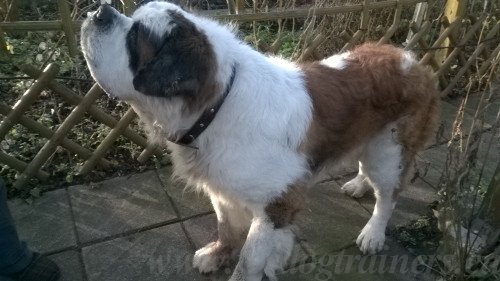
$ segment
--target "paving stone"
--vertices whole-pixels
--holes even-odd
[[[448,149],[447,144],[443,144],[423,151],[419,155],[429,163],[431,167],[439,171],[442,171],[443,167],[444,167],[447,160]]]
[[[20,239],[26,241],[29,247],[35,251],[44,253],[76,245],[76,241],[71,213],[67,196],[67,191],[63,189],[53,191],[45,193],[40,197],[34,200],[33,204],[28,204],[19,200],[10,201],[8,205],[16,224],[17,229]]]
[[[82,252],[86,270],[89,281],[135,281],[139,280],[143,281],[186,280],[210,280],[209,277],[200,274],[193,269],[191,265],[193,252],[192,248],[185,236],[179,223],[115,239],[83,248]]]
[[[493,175],[499,158],[500,158],[500,134],[494,135],[489,132],[482,133],[477,156],[477,162],[476,166],[478,171],[484,166],[482,178],[486,181],[482,184],[487,184]],[[420,154],[424,161],[421,161],[420,168],[421,172],[425,170],[427,174],[423,176],[423,180],[436,187],[443,172],[444,171],[447,159],[448,149],[447,144],[443,144],[424,151]]]
[[[500,108],[500,101],[497,94],[497,98],[495,98],[491,101],[488,102],[488,106],[484,109],[482,113],[484,114],[484,119],[488,124],[493,125],[496,119],[496,117]],[[466,112],[472,116],[474,116],[477,110],[477,106],[478,106],[481,99],[481,94],[471,94],[468,98],[465,108]],[[447,101],[457,107],[461,105],[463,98],[455,98]],[[488,98],[488,93],[487,93],[484,98]]]
[[[438,137],[441,142],[446,141],[450,139],[453,126],[456,117],[458,112],[458,107],[447,102],[443,100],[441,110],[441,122],[442,126],[441,130],[443,134]],[[472,115],[465,111],[462,122],[462,129],[466,131],[463,135],[467,135],[467,131],[472,125],[474,119]],[[483,127],[485,129],[491,128],[491,125],[485,123]]]
[[[416,160],[416,169],[415,173],[419,172],[418,173],[418,178],[426,183],[435,189],[439,189],[439,184],[443,171],[443,166],[432,165],[434,164],[423,158],[419,158],[417,159]]]
[[[339,280],[344,281],[363,280],[388,281],[392,280],[397,281],[406,281],[415,280],[417,273],[411,272],[411,264],[415,259],[415,257],[389,239],[384,250],[376,255],[363,255],[355,245],[346,249],[339,251],[327,253],[317,256],[312,263],[302,264],[288,270],[279,276],[279,280],[293,281],[297,280]],[[405,265],[404,261],[405,259],[409,260]]]
[[[481,179],[484,179],[483,184],[488,184],[491,180],[494,174],[497,165],[500,158],[500,132],[499,130],[495,136],[491,132],[487,132],[482,135],[478,151],[478,164],[477,166],[479,170],[484,166],[483,174]]]
[[[80,241],[85,242],[117,234],[147,226],[175,219],[176,215],[154,171],[148,172],[127,177],[116,178],[101,182],[95,187],[84,185],[70,187],[69,190],[71,200],[77,229]]]
[[[67,251],[49,256],[49,258],[55,262],[59,267],[61,271],[61,278],[59,281],[84,281],[83,272],[83,268],[80,259],[78,251],[69,250],[71,251]]]
[[[186,230],[196,247],[198,249],[204,246],[210,242],[216,241],[218,237],[217,234],[217,219],[215,214],[211,214],[204,216],[193,218],[183,222]]]
[[[340,191],[340,186],[334,182],[325,182],[312,187],[308,195],[308,201],[305,209],[298,214],[296,222],[298,226],[298,237],[305,242],[306,249],[313,254],[319,255],[341,249],[349,245],[351,245],[369,218],[367,211],[357,202]]]
[[[162,182],[164,187],[169,195],[173,200],[180,214],[183,218],[199,214],[208,212],[213,211],[213,208],[208,197],[201,192],[196,191],[185,187],[185,184],[181,182],[175,182],[171,176],[172,172],[171,167],[168,167],[157,170],[158,174]]]

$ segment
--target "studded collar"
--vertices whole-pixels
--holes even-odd
[[[189,146],[193,141],[197,139],[197,137],[203,133],[203,132],[210,124],[214,119],[217,113],[221,107],[229,93],[232,87],[233,83],[235,79],[236,71],[236,67],[234,64],[232,68],[232,73],[228,84],[226,89],[221,98],[215,105],[205,110],[204,112],[194,124],[183,136],[176,140],[169,139],[169,141],[179,145],[181,145],[197,149],[197,147]]]

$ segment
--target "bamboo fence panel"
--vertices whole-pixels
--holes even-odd
[[[449,83],[447,87],[441,92],[442,96],[448,95],[453,89],[456,84],[457,84],[464,74],[472,65],[476,60],[482,51],[485,50],[488,45],[494,37],[496,37],[500,29],[500,20],[499,20],[487,35],[483,41],[475,50],[470,56],[466,63],[462,66],[458,72],[452,79]]]
[[[51,64],[46,67],[43,72],[40,76],[30,88],[25,92],[21,98],[16,104],[13,109],[0,123],[0,139],[3,139],[14,125],[16,124],[19,118],[30,105],[33,104],[41,93],[48,82],[50,80],[54,78],[58,71],[58,67],[54,64]]]
[[[427,0],[388,0],[384,1],[370,2],[368,5],[362,4],[347,5],[343,6],[325,7],[305,6],[292,9],[278,9],[274,8],[264,12],[254,12],[250,9],[246,9],[242,12],[237,14],[230,14],[225,10],[220,10],[200,11],[199,14],[220,20],[227,21],[245,22],[260,21],[270,21],[284,19],[299,18],[307,18],[313,15],[318,16],[341,14],[357,12],[361,12],[365,9],[369,11],[395,7],[399,5],[410,6],[423,2],[427,2]],[[41,22],[37,21],[13,22],[0,22],[0,26],[5,32],[16,31],[58,31],[62,30],[62,20],[53,20],[51,21],[45,21]],[[83,21],[73,21],[73,27],[77,30],[80,28]]]
[[[80,171],[80,172],[84,174],[90,171],[91,167],[92,169],[98,161],[101,156],[105,154],[105,153],[113,144],[117,138],[121,136],[126,127],[131,123],[136,116],[135,111],[130,107],[125,114],[111,131],[96,149],[93,155],[85,162]]]
[[[82,97],[74,92],[68,88],[54,81],[50,81],[47,87],[59,95],[67,102],[76,106],[82,101]],[[161,156],[162,152],[155,146],[151,147],[146,139],[130,128],[126,128],[123,132],[123,136],[125,137],[134,143],[142,147],[147,147],[154,155]],[[91,105],[88,112],[93,118],[111,128],[113,128],[119,122],[115,118],[101,110],[95,105]],[[23,65],[25,66],[21,66],[21,70],[28,75],[34,78],[38,77],[41,73],[41,71],[32,66],[28,65]],[[146,161],[148,159],[144,159],[142,162]]]
[[[31,162],[26,163],[0,151],[0,161],[21,173],[14,185],[21,188],[32,176],[45,181],[50,174],[41,168],[60,145],[85,161],[79,173],[88,173],[98,165],[105,168],[113,165],[103,157],[121,135],[144,149],[136,160],[143,162],[154,155],[162,157],[163,151],[156,145],[148,143],[146,139],[129,126],[137,116],[131,108],[118,120],[95,105],[94,101],[103,94],[102,90],[96,85],[83,97],[53,79],[57,73],[57,66],[52,64],[42,71],[28,65],[20,66],[22,71],[36,80],[19,101],[12,107],[0,102],[0,114],[5,116],[0,125],[0,141],[14,125],[19,124],[48,140]],[[479,57],[483,58],[477,72],[481,75],[486,72],[491,63],[491,59],[499,54],[500,46],[497,39],[500,28],[500,21],[496,22],[469,57],[465,58],[465,46],[472,46],[471,40],[476,39],[484,22],[488,19],[486,15],[481,16],[470,26],[466,26],[462,16],[451,23],[441,21],[441,31],[434,41],[429,42],[428,37],[430,31],[435,27],[427,15],[418,14],[414,16],[419,22],[410,22],[405,50],[419,50],[420,58],[419,64],[430,66],[443,89],[442,96],[448,95]],[[419,3],[428,3],[432,0],[389,0],[383,1],[365,0],[360,4],[331,7],[301,7],[289,9],[271,9],[261,12],[245,9],[235,3],[234,11],[209,11],[202,14],[223,20],[243,22],[279,20],[290,18],[314,18],[305,29],[304,33],[311,31],[315,21],[330,15],[350,13],[360,13],[361,18],[359,26],[353,34],[347,30],[340,32],[339,36],[345,43],[341,49],[346,51],[364,40],[368,31],[371,11],[381,9],[392,8],[394,13],[391,24],[376,41],[380,44],[389,43],[400,28],[404,8]],[[54,131],[23,115],[25,111],[38,97],[43,89],[50,89],[75,108],[59,127]],[[3,32],[62,30],[66,37],[66,42],[70,50],[76,46],[76,37],[74,33],[81,25],[81,21],[72,21],[61,7],[68,4],[62,0],[58,0],[61,12],[61,20],[42,22],[0,22],[0,40]],[[111,128],[110,132],[94,151],[83,147],[66,137],[68,132],[81,120],[86,113],[99,122]],[[327,34],[318,33],[313,36],[309,36],[299,60],[311,58],[315,51],[327,38]],[[447,55],[442,62],[435,56],[442,48],[446,42]],[[455,76],[447,79],[452,65],[460,63],[460,68],[455,70]],[[125,1],[127,5],[131,5],[132,1]],[[124,11],[130,14],[131,9]]]
[[[371,0],[364,0],[363,8],[362,10],[360,27],[359,28],[351,38],[348,43],[347,42],[341,50],[341,52],[344,52],[352,48],[355,44],[359,42],[361,38],[365,33],[368,29],[369,18],[369,14],[370,8],[369,9],[370,2]]]
[[[97,107],[93,102],[104,93],[96,83],[83,98],[66,87],[52,80],[57,76],[58,68],[56,64],[51,64],[42,71],[26,64],[20,67],[26,74],[37,80],[26,92],[13,108],[0,102],[0,114],[5,116],[0,125],[0,133],[3,138],[15,124],[20,124],[30,131],[38,134],[48,140],[30,163],[26,163],[2,152],[0,154],[0,162],[4,163],[21,173],[13,186],[17,188],[23,187],[30,178],[35,177],[43,181],[48,180],[49,174],[41,169],[42,167],[55,151],[58,145],[86,160],[79,172],[83,174],[87,173],[97,164],[106,169],[113,165],[103,157],[119,136],[123,136],[144,148],[138,160],[144,162],[153,155],[162,156],[163,152],[156,145],[148,143],[146,139],[128,127],[135,118],[137,114],[130,108],[121,119],[117,120]],[[36,99],[45,88],[50,89],[60,96],[69,103],[76,106],[55,132],[32,119],[22,114]],[[100,122],[111,127],[111,131],[96,149],[92,151],[79,145],[65,136],[83,117],[86,112]]]
[[[26,127],[29,131],[34,132],[45,138],[49,139],[53,136],[54,132],[50,129],[42,125],[36,121],[28,117],[24,116],[20,116],[18,121],[22,126]],[[73,141],[66,138],[62,138],[60,145],[69,151],[78,155],[84,159],[92,157],[92,151],[89,150],[79,145]],[[7,116],[12,110],[9,106],[5,104],[0,102],[0,114]],[[111,163],[105,159],[100,159],[100,164],[105,167],[111,166]]]

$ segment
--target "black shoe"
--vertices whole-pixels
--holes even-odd
[[[22,271],[11,277],[17,281],[55,281],[59,280],[60,276],[60,270],[56,263],[48,258],[37,253],[33,253],[33,258],[30,264]]]

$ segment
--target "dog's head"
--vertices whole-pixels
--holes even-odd
[[[109,5],[101,5],[97,11],[90,13],[82,25],[81,38],[81,43],[85,58],[92,74],[95,79],[108,94],[126,100],[138,95],[144,95],[160,97],[191,96],[197,96],[202,88],[206,88],[208,82],[216,69],[215,56],[211,45],[205,33],[198,28],[193,21],[188,18],[193,17],[176,5],[166,2],[149,2],[139,7],[130,18],[121,14]]]

